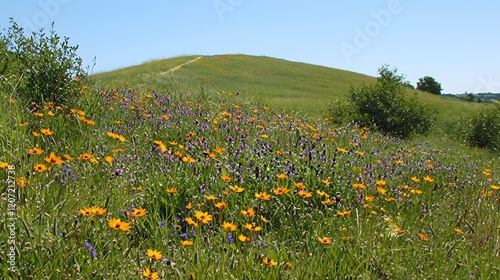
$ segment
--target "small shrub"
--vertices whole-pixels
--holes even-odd
[[[347,101],[337,99],[333,101],[332,101],[330,105],[329,106],[328,116],[334,124],[338,125],[342,125],[348,123],[351,119],[352,121],[352,109]]]
[[[495,104],[483,110],[474,116],[470,121],[470,130],[469,130],[466,138],[469,145],[481,148],[486,148],[495,151],[500,151],[500,105]]]
[[[372,85],[363,85],[358,88],[351,88],[349,98],[352,105],[352,115],[355,121],[361,125],[373,127],[386,134],[402,138],[410,137],[411,133],[424,134],[429,132],[432,127],[435,120],[435,114],[430,108],[419,102],[415,98],[409,99],[405,98],[404,77],[396,74],[397,70],[389,70],[385,65],[379,69],[379,76],[376,84]]]
[[[53,102],[56,104],[67,104],[71,101],[72,96],[76,96],[81,87],[82,78],[86,77],[86,73],[82,66],[82,60],[76,53],[78,46],[69,46],[69,38],[65,37],[62,39],[55,33],[53,24],[48,36],[42,29],[38,32],[33,32],[31,36],[25,36],[23,28],[18,26],[11,18],[11,25],[5,34],[0,34],[0,48],[2,51],[0,57],[0,73],[11,81],[21,81],[17,90],[20,98],[26,102],[35,102],[39,103],[48,102]]]

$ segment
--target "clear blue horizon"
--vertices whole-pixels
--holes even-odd
[[[28,32],[37,31],[42,28],[49,30],[53,21],[58,35],[70,37],[70,44],[79,46],[78,53],[84,60],[84,65],[92,68],[94,57],[96,62],[93,72],[108,71],[149,61],[184,55],[202,55],[235,54],[261,55],[336,68],[376,76],[378,67],[386,64],[402,73],[414,86],[420,77],[431,76],[443,85],[443,93],[486,92],[500,92],[500,38],[498,34],[500,3],[492,0],[479,2],[465,1],[424,1],[401,0],[369,1],[331,1],[323,0],[304,2],[248,0],[162,1],[139,2],[54,0],[18,0],[0,4],[0,27],[4,29],[10,26],[9,21],[11,17]]]

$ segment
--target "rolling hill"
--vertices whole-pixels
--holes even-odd
[[[365,75],[338,69],[290,61],[268,57],[243,55],[186,56],[148,62],[143,64],[94,75],[95,79],[107,86],[114,85],[126,85],[132,87],[138,87],[144,90],[153,89],[157,91],[164,90],[173,90],[181,92],[202,91],[212,94],[228,93],[237,96],[241,102],[256,102],[279,110],[292,111],[302,115],[313,117],[325,117],[329,103],[336,99],[346,99],[351,86],[357,87],[361,84],[374,82],[376,78]],[[484,104],[469,103],[446,96],[438,96],[415,90],[408,90],[408,96],[415,96],[423,102],[435,108],[439,113],[439,122],[442,126],[446,120],[455,117],[459,114],[469,114],[483,108]]]

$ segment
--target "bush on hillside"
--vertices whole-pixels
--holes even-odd
[[[500,151],[500,105],[495,104],[488,107],[475,115],[470,121],[470,126],[467,132],[466,140],[469,145],[481,148],[486,148],[495,151]]]
[[[11,26],[4,33],[0,33],[0,73],[9,83],[17,85],[17,93],[24,102],[53,102],[57,104],[69,103],[81,87],[81,79],[87,76],[82,66],[82,60],[76,53],[78,46],[69,46],[69,38],[62,39],[55,33],[53,24],[48,36],[43,30],[33,33],[29,36],[25,36],[24,29],[11,19]]]
[[[397,69],[389,70],[387,66],[379,67],[379,76],[376,83],[372,85],[362,85],[358,88],[351,88],[349,95],[349,106],[343,108],[350,108],[351,112],[348,114],[342,114],[351,116],[353,120],[360,125],[375,128],[386,134],[402,138],[407,138],[414,134],[424,134],[430,131],[435,121],[435,113],[428,107],[418,101],[414,98],[407,99],[405,96],[406,87],[404,83],[404,76],[397,74]]]

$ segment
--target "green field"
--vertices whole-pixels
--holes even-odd
[[[375,78],[340,70],[271,58],[240,55],[205,56],[174,71],[169,70],[199,56],[179,57],[94,75],[93,82],[79,92],[77,107],[24,104],[8,84],[2,87],[0,142],[3,152],[0,161],[2,188],[0,245],[1,279],[201,279],[496,279],[500,274],[500,162],[498,154],[465,146],[444,133],[447,121],[461,114],[469,115],[486,106],[415,91],[408,92],[439,111],[438,126],[429,136],[403,141],[354,125],[335,127],[326,119],[329,102],[346,98],[350,87],[373,82]]]

